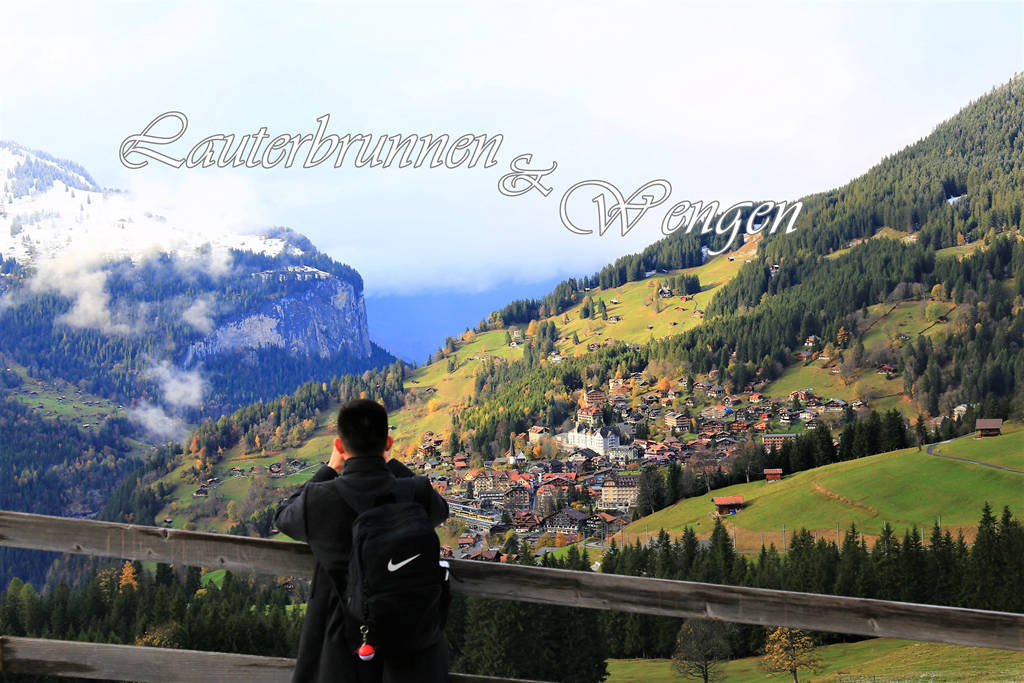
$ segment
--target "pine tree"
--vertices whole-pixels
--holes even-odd
[[[937,522],[933,527],[930,537],[929,550],[926,554],[926,565],[923,583],[930,589],[926,601],[933,604],[948,605],[958,604],[963,569],[957,560],[954,543],[948,531],[944,535]]]
[[[999,536],[996,520],[992,513],[990,505],[986,502],[983,507],[982,516],[979,522],[977,535],[969,556],[968,570],[963,585],[964,605],[980,609],[1002,609],[1004,599],[1000,574],[1004,568]]]
[[[859,533],[855,524],[851,523],[849,530],[845,532],[842,547],[834,592],[839,595],[858,597],[865,597],[864,573],[869,570],[868,564],[869,560],[866,549],[859,542]]]
[[[910,531],[905,531],[904,539],[900,554],[900,572],[902,581],[900,601],[917,603],[924,602],[928,596],[929,587],[920,578],[925,576],[927,563],[924,549],[920,535],[915,525]]]
[[[885,522],[871,554],[873,573],[877,584],[875,597],[887,600],[899,600],[901,578],[899,568],[900,545],[899,541],[894,535],[891,525]]]
[[[816,451],[818,455],[817,462],[818,465],[835,463],[839,459],[833,441],[833,437],[831,432],[827,426],[823,423],[819,423],[813,432],[816,442]]]
[[[1024,612],[1024,597],[1020,588],[1024,579],[1024,529],[1018,520],[1013,519],[1009,506],[1004,508],[999,522],[997,536],[1002,568],[999,573],[1003,586],[1000,593],[1003,598],[1001,609],[1007,611]]]
[[[716,517],[710,540],[710,545],[704,559],[701,580],[714,583],[729,583],[733,573],[734,563],[736,559],[732,543],[728,533],[720,518]]]

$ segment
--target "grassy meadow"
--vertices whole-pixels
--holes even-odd
[[[798,671],[800,681],[806,683],[833,681],[876,683],[903,681],[956,681],[1003,682],[1024,680],[1024,653],[961,646],[890,639],[873,639],[854,643],[829,645],[816,649],[824,664],[818,672]],[[609,675],[605,683],[677,683],[686,679],[672,669],[670,659],[646,660],[608,660]],[[777,681],[781,683],[793,680],[789,673],[768,674],[760,666],[759,658],[752,657],[726,662],[721,668],[721,681],[732,683]]]
[[[701,537],[709,536],[714,524],[712,497],[740,495],[745,499],[745,509],[723,519],[730,532],[734,530],[739,550],[758,550],[763,542],[781,548],[783,524],[790,540],[794,531],[804,527],[818,536],[835,539],[837,523],[842,532],[855,522],[870,544],[886,520],[900,533],[915,525],[927,534],[938,519],[955,534],[959,530],[972,539],[984,501],[988,501],[997,515],[1007,504],[1017,517],[1024,515],[1024,475],[963,462],[933,457],[916,447],[831,465],[785,476],[782,481],[769,484],[762,481],[715,490],[711,494],[685,500],[632,523],[622,533],[629,542],[655,534],[662,528],[677,536],[688,525]],[[939,447],[943,454],[972,453],[979,462],[990,459],[995,463],[1016,462],[1021,452],[1023,431],[1018,428],[1002,436],[979,440],[967,436]]]

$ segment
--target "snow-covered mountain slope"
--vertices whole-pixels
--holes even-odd
[[[287,251],[299,256],[303,250],[278,235],[215,232],[154,213],[128,193],[102,189],[82,166],[9,142],[0,142],[0,255],[27,264],[55,257],[69,249],[90,255],[112,259],[127,258],[137,259],[158,252],[186,255],[202,248],[216,252],[238,249],[274,256]]]

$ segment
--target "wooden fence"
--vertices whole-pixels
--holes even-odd
[[[1024,651],[1024,615],[1019,614],[795,592],[459,560],[452,560],[453,590],[464,595],[687,618],[704,618],[766,626],[784,626],[822,631]],[[0,545],[42,550],[281,576],[311,576],[315,560],[305,544],[162,528],[0,511]],[[286,680],[292,660],[241,655],[3,637],[0,641],[0,671],[102,678],[163,681],[186,680],[200,672],[215,672],[218,680]],[[502,679],[452,674],[452,681],[498,681]]]

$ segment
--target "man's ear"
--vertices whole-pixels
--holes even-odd
[[[334,447],[337,452],[342,455],[346,455],[343,445],[340,438],[336,437],[334,441]]]
[[[389,435],[387,438],[385,448],[385,452],[388,452],[392,448],[394,441],[393,437]]]

